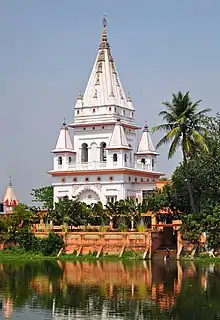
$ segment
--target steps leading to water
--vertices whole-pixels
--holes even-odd
[[[157,249],[155,253],[153,254],[152,258],[155,259],[164,259],[165,256],[167,252],[167,249],[162,248],[158,248],[160,249]],[[169,257],[172,259],[176,259],[177,251],[176,249],[168,249],[170,250],[169,253]]]

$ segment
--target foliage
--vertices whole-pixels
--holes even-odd
[[[154,212],[158,212],[159,209],[169,207],[176,217],[180,216],[183,223],[181,230],[185,239],[196,242],[199,240],[202,232],[206,232],[209,246],[215,247],[220,245],[219,233],[220,225],[220,144],[220,116],[218,115],[215,117],[209,117],[203,118],[207,128],[206,142],[210,153],[203,152],[199,150],[190,158],[188,160],[187,164],[191,182],[195,211],[193,212],[191,207],[190,200],[188,196],[188,187],[186,182],[185,169],[183,162],[177,167],[173,174],[171,184],[165,186],[163,190],[153,193],[148,199],[149,208]]]
[[[127,232],[128,230],[128,225],[126,223],[123,223],[119,224],[119,225],[117,229],[119,232]]]
[[[36,213],[30,210],[27,206],[23,204],[18,204],[14,209],[14,213],[9,215],[4,219],[0,219],[1,237],[1,241],[8,245],[13,247],[16,245],[20,250],[24,250],[25,252],[40,253],[44,255],[56,255],[63,245],[63,240],[59,235],[49,234],[48,238],[42,239],[37,238],[32,231],[32,225],[35,221],[36,217]]]
[[[145,224],[144,225],[143,220],[141,223],[137,225],[137,228],[138,232],[146,232],[147,228]]]
[[[101,232],[107,232],[108,231],[108,227],[103,225],[99,228],[100,233]]]
[[[41,253],[41,249],[42,249],[41,245],[41,241],[29,230],[26,228],[21,228],[21,229],[17,231],[15,236],[13,240],[14,240],[14,244],[15,242],[19,247],[25,251],[29,251],[35,253]]]
[[[179,147],[181,147],[183,158],[183,163],[185,175],[184,181],[186,181],[189,197],[191,207],[193,212],[196,212],[192,190],[191,179],[188,168],[188,160],[198,153],[198,151],[207,152],[208,148],[206,140],[206,136],[208,135],[208,131],[204,121],[204,116],[210,109],[205,109],[197,112],[197,108],[201,100],[194,102],[190,99],[189,92],[184,95],[180,91],[176,94],[172,94],[172,102],[163,102],[163,105],[167,108],[158,114],[164,119],[165,123],[154,127],[152,131],[163,131],[167,134],[158,142],[157,147],[159,147],[164,144],[171,143],[168,154],[168,158],[172,158]]]
[[[31,195],[34,197],[33,202],[42,203],[43,207],[43,209],[47,209],[52,210],[53,208],[53,187],[51,186],[46,186],[36,189],[32,189]]]
[[[40,242],[41,248],[41,252],[46,256],[56,256],[59,252],[62,247],[63,249],[64,244],[63,240],[58,234],[51,232],[50,232],[48,237],[47,238],[43,238]]]

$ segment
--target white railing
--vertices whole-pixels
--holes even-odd
[[[87,170],[92,170],[109,169],[116,168],[118,167],[118,163],[117,162],[113,162],[111,166],[109,164],[108,167],[106,162],[98,162],[94,161],[94,162],[72,164],[68,166],[68,170],[72,170],[75,171],[80,170],[78,171]],[[131,164],[127,163],[122,166],[124,167],[133,168],[146,171],[153,171],[151,165],[147,164],[139,163],[133,163]]]
[[[147,171],[152,171],[152,168],[150,164],[139,163],[135,163],[135,169],[137,169]]]
[[[70,170],[97,170],[104,169],[108,166],[106,166],[106,162],[97,162],[93,161],[95,162],[81,163],[77,163],[74,165],[69,165],[68,168]]]

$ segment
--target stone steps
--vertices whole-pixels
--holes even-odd
[[[157,249],[155,253],[153,254],[152,258],[155,259],[164,259],[164,258],[166,254],[166,249]],[[176,249],[170,249],[169,253],[169,257],[172,259],[176,259],[177,251]]]

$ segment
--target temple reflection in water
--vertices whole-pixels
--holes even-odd
[[[209,283],[208,277],[210,273],[215,272],[216,266],[209,267],[204,270],[198,269],[195,263],[191,262],[183,265],[178,261],[170,261],[166,263],[161,260],[157,261],[152,261],[129,262],[125,263],[121,261],[99,261],[91,262],[87,261],[63,262],[57,262],[45,261],[37,264],[33,263],[16,266],[10,265],[0,265],[0,290],[2,305],[2,315],[6,318],[10,318],[13,313],[18,307],[27,306],[31,309],[42,307],[48,310],[54,319],[73,319],[80,318],[84,313],[84,320],[86,315],[99,315],[98,319],[107,319],[112,311],[115,317],[109,319],[135,319],[135,315],[130,317],[131,312],[142,315],[147,314],[153,310],[155,312],[169,314],[176,308],[177,301],[181,295],[183,283],[195,278],[200,290],[207,290]],[[138,319],[142,319],[141,315]]]

